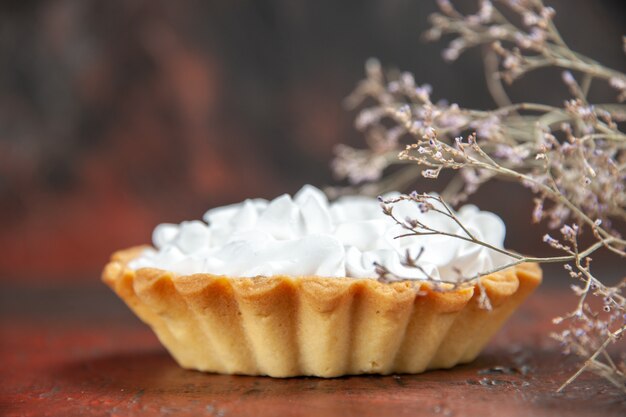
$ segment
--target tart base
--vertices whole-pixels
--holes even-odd
[[[370,279],[274,276],[270,277],[236,278],[207,274],[179,275],[159,269],[143,268],[135,271],[127,267],[127,263],[140,254],[145,247],[136,247],[114,253],[101,277],[125,302],[139,318],[152,328],[162,343],[183,368],[226,374],[265,375],[276,377],[310,376],[327,377],[362,374],[419,373],[430,369],[447,368],[472,361],[516,308],[542,281],[542,272],[537,264],[524,264],[481,278],[481,283],[492,305],[491,311],[479,307],[479,288],[473,286],[438,292],[428,282],[411,281],[383,283]]]

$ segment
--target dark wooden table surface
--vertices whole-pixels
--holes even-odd
[[[561,355],[556,345],[547,336],[552,327],[550,318],[569,309],[574,299],[556,294],[554,290],[542,288],[530,298],[475,362],[449,370],[413,375],[350,377],[332,379],[302,378],[281,379],[206,374],[180,369],[147,328],[129,313],[105,286],[40,289],[8,287],[0,295],[0,416],[133,416],[137,415],[214,416],[412,416],[416,415],[449,416],[626,416],[626,398],[599,377],[587,374],[562,394],[554,391],[575,369],[576,362]],[[500,373],[492,368],[502,367],[508,372]]]

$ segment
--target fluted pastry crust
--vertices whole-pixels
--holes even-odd
[[[515,309],[542,280],[541,270],[537,264],[524,264],[482,278],[481,282],[492,304],[492,311],[479,308],[477,287],[469,287],[443,292],[434,290],[429,283],[415,281],[383,283],[370,279],[277,276],[248,278],[232,278],[207,274],[181,276],[164,270],[145,268],[135,271],[125,266],[145,247],[136,247],[115,253],[103,272],[103,279],[155,333],[179,364],[184,368],[228,374],[265,375],[280,377],[308,375],[327,377],[356,374],[419,373],[429,369],[446,368],[472,361]]]

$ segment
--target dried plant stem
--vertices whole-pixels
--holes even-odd
[[[513,106],[513,103],[509,97],[502,83],[502,79],[498,74],[499,61],[496,53],[490,48],[483,48],[484,73],[487,87],[492,97],[497,105],[502,108],[506,107]]]
[[[561,263],[574,262],[580,267],[580,261],[606,245],[611,243],[617,239],[611,236],[596,242],[580,253],[571,252],[571,255],[550,257],[539,257],[525,256],[509,250],[500,248],[476,238],[463,224],[447,204],[442,197],[426,194],[414,194],[410,196],[403,196],[382,201],[384,212],[398,225],[409,232],[395,236],[396,239],[401,238],[431,235],[441,235],[475,244],[510,257],[516,260],[482,272],[475,276],[466,278],[466,280],[471,280],[498,272],[524,263]],[[442,205],[445,211],[433,207],[429,210],[443,215],[451,219],[465,232],[466,236],[435,229],[422,223],[412,225],[397,218],[393,213],[393,204],[405,200],[410,200],[416,203],[421,203],[433,200]],[[588,280],[586,291],[588,291],[591,280]],[[584,296],[580,300],[580,306],[584,301]]]
[[[432,26],[424,36],[429,40],[435,40],[446,34],[455,37],[443,52],[445,60],[455,60],[465,49],[482,46],[487,87],[499,107],[493,110],[469,109],[431,99],[431,86],[417,85],[411,73],[399,72],[385,74],[377,61],[371,59],[366,65],[367,76],[345,102],[353,109],[368,99],[369,106],[360,110],[355,125],[365,133],[369,150],[342,149],[334,163],[335,171],[355,183],[368,182],[359,189],[382,192],[416,181],[417,177],[437,178],[444,169],[456,171],[441,197],[415,193],[382,202],[383,211],[405,230],[398,238],[440,235],[478,245],[510,258],[509,262],[460,280],[453,287],[525,262],[561,263],[577,284],[571,287],[579,298],[575,310],[554,320],[567,328],[552,336],[561,343],[565,352],[585,359],[583,366],[558,389],[562,390],[586,370],[596,372],[626,393],[625,361],[612,360],[608,346],[622,339],[626,323],[626,279],[614,285],[607,285],[591,272],[591,255],[603,249],[625,260],[626,240],[618,228],[626,221],[626,134],[620,130],[619,122],[626,121],[626,105],[611,103],[590,103],[589,94],[593,81],[606,82],[617,92],[617,101],[626,101],[626,75],[572,50],[563,39],[553,21],[555,11],[540,0],[499,0],[497,8],[490,0],[481,0],[476,14],[463,15],[447,0],[437,0],[441,11],[430,16]],[[525,256],[478,239],[456,216],[446,200],[456,204],[465,200],[485,183],[496,178],[521,184],[534,194],[533,222],[546,221],[548,228],[560,230],[560,240],[546,234],[543,241],[564,254],[556,257]],[[572,97],[559,107],[542,103],[516,103],[507,94],[505,85],[534,70],[542,67],[563,68],[562,79]],[[457,231],[439,230],[413,219],[400,220],[393,214],[393,205],[406,199],[449,218],[459,227]],[[578,238],[586,230],[596,240],[583,250],[579,249]],[[388,166],[404,164],[400,171],[386,178],[383,173]],[[420,269],[419,259],[406,255],[406,265]],[[591,307],[590,296],[601,300],[602,308],[598,310]],[[390,276],[383,266],[378,267],[382,277]]]
[[[613,376],[615,365],[611,359],[612,366],[608,366],[597,361],[597,357],[601,354],[606,354],[606,349],[610,343],[616,340],[626,330],[626,326],[624,326],[609,335],[602,344],[584,363],[576,372],[557,389],[557,392],[561,392],[569,385],[573,382],[585,371],[590,368],[597,368],[594,370],[606,378],[618,388],[626,394],[626,387],[624,384],[623,379],[618,379]],[[606,356],[610,361],[610,356]]]
[[[464,162],[464,166],[468,167],[473,167],[496,173],[500,177],[508,177],[518,182],[529,184],[537,189],[547,197],[557,202],[562,204],[574,213],[574,216],[585,223],[599,234],[603,239],[602,241],[607,248],[622,256],[626,256],[626,252],[618,249],[609,244],[614,243],[621,245],[626,245],[626,240],[616,237],[601,227],[582,210],[563,195],[558,188],[546,184],[538,181],[533,177],[505,167],[496,162],[478,146],[474,144],[473,148],[479,156],[486,160],[486,162],[477,159],[471,156],[466,156]],[[447,161],[433,161],[422,157],[412,158],[406,153],[400,157],[403,158],[413,160],[422,164],[438,168],[444,167],[451,162]],[[445,143],[439,143],[444,149],[452,154],[456,154],[455,150]],[[589,135],[598,138],[604,135]],[[408,151],[416,147],[414,146],[409,146]]]

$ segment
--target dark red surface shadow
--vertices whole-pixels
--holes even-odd
[[[376,416],[380,415],[483,416],[624,416],[626,411],[626,398],[607,382],[592,374],[585,374],[562,394],[555,394],[556,388],[576,370],[576,360],[565,360],[554,343],[548,341],[549,324],[556,311],[565,310],[570,300],[556,297],[549,291],[536,292],[512,318],[477,360],[467,365],[415,375],[373,376],[348,376],[334,379],[304,378],[277,379],[266,377],[219,375],[186,370],[179,367],[146,326],[119,313],[124,306],[108,302],[104,292],[83,293],[86,306],[73,315],[56,300],[40,313],[28,313],[29,298],[24,295],[18,303],[0,313],[0,356],[4,366],[0,368],[0,416],[158,416],[165,415],[188,416]],[[70,298],[82,297],[77,293]]]
[[[626,405],[626,400],[597,378],[586,376],[578,386],[564,394],[556,394],[553,389],[569,372],[570,366],[564,366],[561,355],[554,350],[515,346],[510,350],[492,349],[471,363],[448,370],[433,371],[418,375],[371,376],[348,376],[331,379],[308,377],[281,379],[204,373],[181,369],[166,352],[160,349],[110,354],[64,364],[53,370],[57,393],[80,393],[78,401],[89,405],[91,412],[113,406],[112,411],[130,415],[148,413],[187,415],[262,415],[381,415],[381,411],[399,414],[422,412],[435,414],[448,412],[452,415],[473,411],[468,415],[492,415],[496,403],[499,415],[542,415],[549,410],[557,411],[562,415],[594,415],[598,410],[598,400],[602,403],[602,415],[619,415]],[[472,404],[463,403],[469,398],[475,399]],[[493,369],[506,369],[505,373]]]

